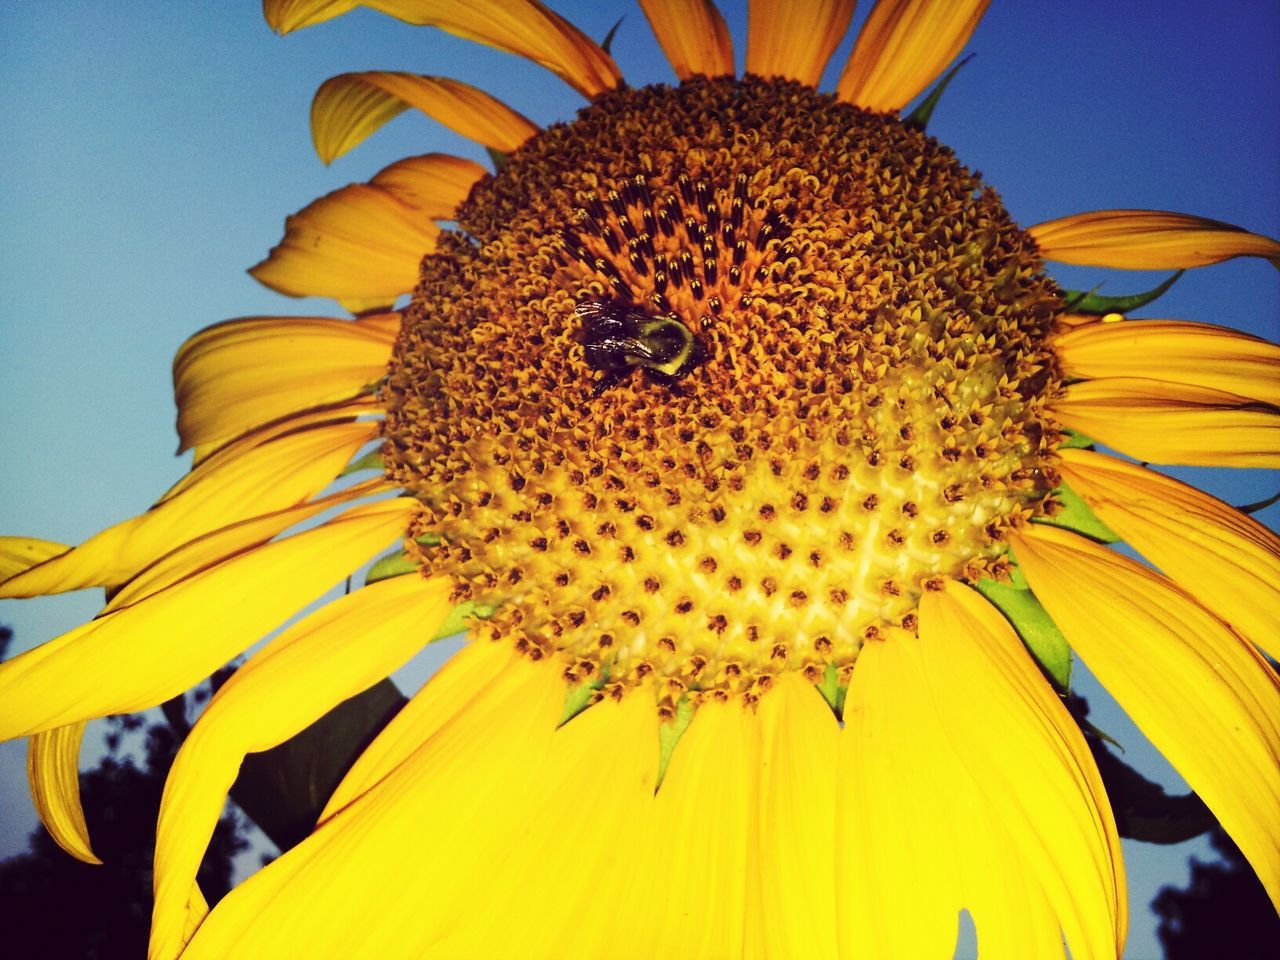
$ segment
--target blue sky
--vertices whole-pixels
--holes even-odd
[[[145,507],[184,470],[175,457],[169,363],[181,340],[198,328],[234,315],[330,313],[331,303],[288,300],[262,288],[244,272],[278,240],[284,215],[403,156],[441,150],[483,160],[483,151],[419,115],[405,115],[327,169],[313,155],[307,121],[311,93],[330,74],[373,68],[445,74],[482,86],[541,124],[569,118],[583,101],[549,72],[497,52],[363,11],[281,40],[269,31],[254,0],[218,2],[62,0],[0,6],[0,119],[6,132],[0,163],[0,442],[5,458],[0,530],[74,542]],[[996,2],[968,47],[977,54],[946,95],[929,129],[1000,190],[1014,218],[1025,224],[1099,206],[1129,206],[1186,210],[1280,236],[1280,116],[1274,108],[1280,88],[1280,6],[1241,0],[1217,4],[1118,0],[1063,2]],[[1146,314],[1220,323],[1279,338],[1280,274],[1265,263],[1239,261],[1189,274]],[[673,80],[639,10],[626,0],[552,3],[597,38],[626,14],[613,51],[631,84]],[[1145,904],[1160,883],[1185,880],[1185,855],[1206,849],[1197,843],[1169,850],[1128,844],[1134,923],[1128,957],[1158,956]],[[84,594],[26,603],[0,601],[0,621],[15,626],[20,649],[55,635],[95,613],[99,597]],[[0,747],[0,856],[20,848],[31,824],[19,745]],[[1260,499],[1280,486],[1278,476],[1234,471],[1177,471],[1236,503]],[[1150,288],[1160,275],[1055,268],[1065,285],[1122,293]],[[1100,721],[1153,776],[1169,774],[1123,719],[1108,710]],[[721,3],[739,42],[745,36],[742,3]],[[852,43],[852,31],[833,59],[838,68]]]

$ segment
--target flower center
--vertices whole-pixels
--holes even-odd
[[[940,145],[892,117],[868,113],[797,84],[747,77],[611,92],[596,99],[573,123],[551,127],[512,155],[500,174],[479,183],[424,268],[390,371],[385,455],[390,475],[426,506],[415,548],[426,573],[452,576],[456,597],[498,605],[482,632],[562,665],[567,680],[605,682],[617,693],[645,678],[659,679],[664,712],[687,692],[754,699],[785,669],[820,678],[830,665],[847,674],[864,642],[915,629],[918,598],[933,577],[989,577],[1003,562],[1002,527],[1038,512],[1051,485],[1044,459],[1059,437],[1041,407],[1059,380],[1044,338],[1062,299],[1040,270],[1033,242],[1012,223],[996,195]]]

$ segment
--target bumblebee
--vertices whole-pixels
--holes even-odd
[[[636,367],[644,368],[649,376],[664,384],[673,383],[690,372],[705,359],[706,352],[701,343],[685,325],[673,315],[654,316],[631,302],[616,299],[592,298],[578,302],[574,312],[582,322],[580,337],[587,363],[604,374],[595,384],[596,396],[621,380]]]

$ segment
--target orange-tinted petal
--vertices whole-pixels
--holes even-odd
[[[989,0],[878,0],[861,31],[849,60],[837,83],[835,92],[840,99],[870,110],[897,111],[919,94],[948,67],[967,42],[988,6]]]
[[[328,79],[317,91],[311,107],[311,122],[314,144],[321,159],[327,164],[352,149],[387,122],[410,107],[414,107],[465,137],[502,152],[512,152],[539,130],[532,122],[483,91],[456,80],[398,72],[372,71],[344,74]]]
[[[567,21],[536,0],[507,0],[479,3],[474,0],[366,0],[365,5],[417,25],[435,26],[455,35],[519,55],[554,72],[587,98],[616,87],[621,81],[621,74],[611,57],[596,43]]]
[[[1280,406],[1280,346],[1227,328],[1176,320],[1129,320],[1124,322],[1094,323],[1055,337],[1053,346],[1060,359],[1064,375],[1069,378],[1136,377],[1203,386]]]
[[[1280,242],[1226,223],[1175,212],[1134,209],[1115,209],[1082,213],[1039,224],[1028,229],[1045,259],[1074,264],[1125,269],[1181,269],[1208,265],[1239,256],[1260,256],[1280,263]]]
[[[1151,570],[1104,547],[1057,528],[1034,524],[1010,532],[1010,542],[1029,584],[1077,652],[1156,747],[1205,801],[1258,874],[1274,903],[1280,904],[1280,733],[1280,680],[1257,651],[1181,590]]]
[[[675,73],[682,80],[698,75],[713,77],[733,75],[735,71],[732,42],[727,26],[712,0],[640,0],[640,4],[651,27]]]
[[[259,317],[234,320],[208,327],[187,340],[176,355],[173,368],[175,400],[178,410],[179,452],[190,447],[224,441],[247,430],[292,413],[358,395],[384,377],[399,324],[400,314],[388,314],[381,318],[385,323],[306,317]]]
[[[748,7],[748,45],[745,66],[746,72],[766,77],[779,76],[816,87],[831,55],[846,31],[855,6],[855,0],[751,0]]]
[[[320,23],[344,14],[356,8],[359,4],[358,0],[263,0],[263,10],[265,19],[272,29],[283,35],[298,29]]]
[[[475,184],[486,175],[485,168],[473,161],[441,153],[433,153],[404,159],[385,168],[373,177],[369,184],[385,190],[403,203],[434,219],[453,219],[458,206],[467,196]]]
[[[0,597],[28,597],[124,583],[145,567],[180,546],[207,533],[252,517],[285,509],[311,497],[330,484],[358,449],[377,436],[378,423],[370,421],[337,421],[300,430],[248,449],[239,455],[207,462],[215,469],[199,468],[196,480],[145,513],[104,530],[76,548],[0,583]]]
[[[1048,404],[1052,414],[1066,426],[1137,459],[1155,463],[1247,467],[1280,467],[1280,412],[1271,406],[1251,402],[1248,398],[1210,388],[1138,378],[1116,377],[1078,382],[1067,387],[1066,395]]]
[[[188,923],[188,904],[202,858],[245,754],[272,748],[304,729],[338,704],[373,685],[407,661],[439,627],[451,606],[447,581],[405,577],[380,582],[335,600],[288,629],[241,667],[215,694],[179,751],[167,778],[157,828],[154,883],[155,899],[149,960],[170,960],[181,952]],[[203,917],[203,903],[198,901],[193,912]]]
[[[1147,469],[1091,451],[1060,449],[1058,469],[1071,489],[1081,497],[1105,524],[1202,604],[1244,636],[1263,648],[1274,659],[1280,659],[1280,537],[1257,521],[1200,490]]]
[[[0,741],[115,713],[134,712],[155,705],[192,686],[331,587],[405,531],[416,503],[400,498],[353,508],[322,526],[232,558],[129,607],[109,613],[0,664]]]
[[[366,304],[391,305],[398,296],[415,288],[423,255],[433,251],[440,229],[431,219],[399,200],[387,190],[366,184],[351,184],[318,199],[285,220],[285,236],[266,258],[248,271],[268,288],[290,296],[324,296],[338,299],[361,298]]]
[[[102,862],[92,850],[80,798],[79,783],[79,755],[86,723],[79,722],[35,734],[28,742],[27,773],[32,799],[37,812],[50,835],[63,850],[84,863],[97,864]]]

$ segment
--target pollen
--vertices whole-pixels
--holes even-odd
[[[1061,437],[1042,408],[1061,380],[1044,340],[1063,299],[1042,272],[1033,241],[1012,222],[995,193],[936,142],[892,117],[863,111],[797,84],[747,77],[613,91],[600,96],[572,122],[543,130],[476,187],[424,266],[387,379],[384,457],[391,477],[426,507],[409,542],[426,575],[451,576],[456,597],[497,607],[477,633],[561,665],[567,681],[606,683],[616,692],[656,676],[666,704],[686,695],[756,699],[783,670],[819,677],[832,663],[845,676],[862,646],[916,630],[918,599],[939,578],[999,575],[1005,529],[1042,513],[1054,481],[1049,457]]]

